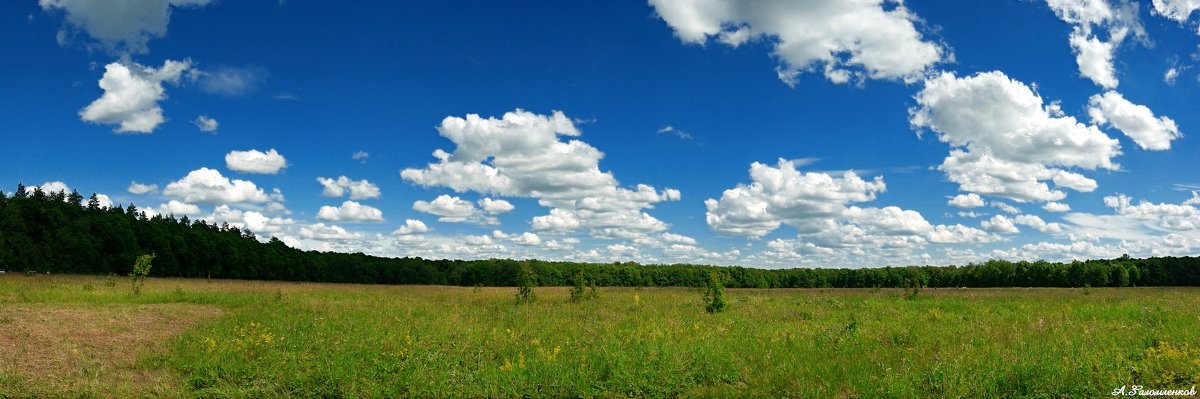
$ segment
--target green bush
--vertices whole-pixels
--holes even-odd
[[[572,280],[573,285],[570,289],[570,302],[577,303],[585,299],[587,295],[585,291],[585,280],[583,272],[581,271],[576,274]],[[593,291],[594,293],[594,286]]]
[[[135,262],[133,269],[130,273],[131,283],[131,291],[133,295],[140,295],[140,293],[146,277],[148,276],[152,266],[152,262],[156,255],[152,254],[145,254],[138,257]]]
[[[720,275],[715,271],[710,273],[708,281],[704,289],[703,298],[706,307],[706,311],[710,313],[715,313],[723,311],[727,305],[724,297],[725,293],[725,288]]]
[[[523,263],[520,267],[517,280],[517,291],[516,298],[518,304],[532,303],[536,301],[536,295],[532,288],[537,285],[537,279],[536,275],[532,269],[527,263]]]

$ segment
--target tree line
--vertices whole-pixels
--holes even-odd
[[[169,215],[148,216],[134,205],[102,207],[95,193],[86,201],[77,191],[49,193],[19,185],[11,196],[0,191],[0,269],[15,272],[29,271],[73,274],[128,275],[138,255],[155,254],[152,276],[355,283],[517,286],[523,265],[534,271],[538,286],[567,286],[581,272],[590,283],[602,286],[705,286],[713,270],[725,277],[724,285],[733,288],[881,288],[922,286],[935,287],[1055,287],[1200,286],[1200,257],[1118,258],[1061,263],[994,260],[960,266],[918,266],[846,269],[823,268],[763,269],[684,264],[642,265],[632,262],[598,263],[502,259],[470,260],[424,259],[417,257],[390,258],[351,253],[308,251],[291,248],[275,237],[261,243],[252,231]]]

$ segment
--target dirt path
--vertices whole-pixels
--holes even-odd
[[[137,364],[140,356],[164,349],[167,340],[196,324],[219,316],[225,311],[217,306],[186,304],[121,305],[84,305],[36,304],[0,306],[0,379],[0,385],[16,384],[14,392],[39,396],[43,394],[54,396],[55,392],[90,392],[100,397],[160,396],[176,390],[174,376],[167,371],[148,369]],[[146,391],[146,387],[158,387],[152,391]]]

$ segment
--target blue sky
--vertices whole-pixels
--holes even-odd
[[[558,2],[539,4],[261,1],[139,0],[118,1],[46,0],[0,3],[5,46],[0,46],[0,116],[6,121],[0,175],[8,193],[17,182],[103,194],[114,203],[252,228],[264,240],[274,235],[299,248],[442,258],[510,257],[596,261],[686,262],[774,267],[957,264],[994,258],[1063,260],[1131,255],[1194,255],[1200,247],[1200,180],[1195,167],[1199,67],[1197,17],[1185,2],[1074,1],[892,2],[869,1],[751,2],[738,1]]]

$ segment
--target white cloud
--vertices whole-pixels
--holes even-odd
[[[40,7],[44,10],[59,9],[65,11],[65,23],[59,34],[60,41],[73,35],[75,31],[81,30],[89,35],[108,51],[120,54],[139,54],[148,52],[147,44],[151,39],[165,36],[172,9],[186,7],[200,7],[209,4],[212,0],[122,0],[102,1],[76,0],[39,0]]]
[[[104,94],[79,112],[82,121],[100,124],[115,124],[119,126],[114,130],[119,133],[151,133],[164,122],[163,111],[157,103],[166,98],[163,82],[177,83],[182,73],[191,67],[191,60],[178,61],[166,60],[161,68],[146,67],[132,62],[125,64],[117,61],[106,65],[104,75],[99,81],[100,88],[104,90]]]
[[[1076,61],[1081,75],[1091,80],[1096,84],[1107,89],[1115,89],[1119,83],[1113,63],[1115,49],[1131,34],[1144,41],[1146,36],[1145,30],[1138,18],[1138,7],[1136,3],[1124,2],[1118,7],[1114,7],[1106,0],[1046,0],[1049,6],[1060,19],[1074,26],[1069,36],[1069,42],[1076,55]],[[1101,40],[1095,32],[1097,28],[1107,35],[1108,41]]]
[[[535,230],[570,231],[578,229],[581,224],[574,214],[559,208],[555,208],[550,210],[548,215],[534,217],[531,222],[532,228]]]
[[[100,208],[111,208],[114,204],[110,197],[105,194],[96,194],[97,199]]]
[[[357,151],[352,154],[352,159],[355,160],[359,161],[364,164],[366,163],[369,157],[369,153],[367,151],[363,151],[359,150],[361,151]]]
[[[207,133],[215,134],[219,127],[219,122],[212,118],[205,115],[199,115],[192,123],[197,126],[200,131]]]
[[[265,68],[259,66],[237,67],[222,66],[213,71],[197,71],[195,77],[201,90],[208,93],[229,96],[244,96],[252,93],[264,85],[266,79],[269,74]]]
[[[760,237],[778,228],[783,222],[803,231],[811,231],[821,226],[812,223],[838,216],[843,212],[846,204],[874,200],[877,193],[885,191],[886,186],[880,176],[869,182],[862,179],[852,171],[844,173],[842,177],[836,178],[824,173],[798,171],[790,161],[780,159],[776,167],[754,162],[749,171],[753,183],[726,190],[720,200],[706,199],[706,221],[713,230],[726,234]]]
[[[661,235],[662,240],[669,243],[678,244],[690,245],[694,245],[698,242],[694,238],[678,234],[670,233],[668,232]]]
[[[984,206],[984,201],[980,196],[974,193],[969,193],[967,194],[960,194],[950,199],[947,203],[949,205],[964,209],[976,208]]]
[[[1163,80],[1167,85],[1174,85],[1179,75],[1179,70],[1175,67],[1170,68],[1164,73]]]
[[[658,202],[679,200],[680,192],[672,189],[659,190],[647,185],[637,185],[635,189],[620,187],[612,174],[599,170],[599,162],[603,155],[599,150],[578,139],[563,141],[558,136],[576,137],[581,134],[569,117],[557,111],[549,115],[538,115],[517,109],[498,119],[469,114],[466,118],[446,117],[438,129],[440,134],[456,144],[453,154],[440,150],[433,152],[438,161],[423,169],[409,168],[401,172],[402,179],[421,186],[449,188],[457,192],[475,191],[480,194],[532,198],[538,199],[540,205],[551,208],[549,215],[535,217],[531,222],[534,229],[544,230],[553,229],[560,233],[580,228],[590,229],[594,236],[634,236],[666,230],[666,224],[642,211]]]
[[[1156,118],[1152,111],[1146,106],[1134,104],[1115,91],[1109,91],[1101,95],[1094,95],[1090,98],[1088,112],[1094,124],[1101,125],[1109,125],[1116,128],[1132,139],[1140,148],[1148,150],[1165,150],[1170,149],[1171,141],[1182,137],[1175,122],[1166,116]]]
[[[657,131],[658,134],[670,134],[682,139],[692,139],[691,134],[685,131],[677,129],[669,125],[662,128]]]
[[[340,176],[336,179],[322,177],[318,177],[317,180],[324,188],[322,192],[322,196],[333,197],[341,197],[348,191],[351,199],[360,200],[379,198],[381,195],[380,189],[374,184],[364,179],[355,181],[345,176]]]
[[[516,208],[508,201],[500,199],[484,198],[477,202],[482,210],[490,214],[500,214],[510,212]]]
[[[870,201],[887,189],[881,177],[867,182],[850,171],[837,178],[821,172],[799,172],[792,162],[780,159],[776,167],[754,163],[750,171],[752,182],[725,191],[720,200],[708,199],[706,219],[711,229],[726,234],[761,237],[786,224],[796,230],[795,240],[775,240],[768,244],[768,250],[746,257],[747,261],[768,265],[790,262],[783,265],[807,264],[813,266],[847,265],[853,260],[893,264],[903,261],[928,244],[956,244],[991,242],[999,238],[981,230],[961,225],[932,225],[918,212],[893,206],[878,208],[854,206],[849,204]]]
[[[189,172],[183,179],[168,184],[163,191],[164,195],[177,197],[188,203],[211,204],[252,203],[263,203],[272,199],[252,182],[244,180],[231,180],[221,175],[219,171],[202,167],[202,168]]]
[[[68,185],[61,181],[49,181],[51,182],[46,182],[36,188],[40,188],[44,193],[48,194],[52,194],[62,192],[67,194],[71,194],[71,190]]]
[[[155,213],[164,215],[189,216],[199,215],[203,212],[198,206],[178,201],[179,200],[171,200],[167,203],[165,203],[153,209]]]
[[[406,219],[404,224],[392,233],[398,235],[413,235],[426,233],[430,230],[425,223],[419,220],[410,219]]]
[[[140,195],[152,193],[158,190],[158,184],[142,184],[135,181],[131,181],[131,183],[127,190],[130,194]]]
[[[1048,202],[1041,207],[1050,212],[1065,212],[1070,211],[1071,207],[1067,204],[1058,202]]]
[[[1045,104],[1040,96],[1023,83],[1011,79],[1002,73],[995,71],[960,78],[951,73],[944,73],[927,81],[926,87],[915,97],[919,106],[910,111],[910,120],[915,128],[928,128],[937,134],[938,139],[952,146],[950,154],[938,168],[964,191],[1004,197],[1019,201],[1059,201],[1067,195],[1061,191],[1052,189],[1043,181],[1052,180],[1056,185],[1082,191],[1095,189],[1095,181],[1061,168],[1102,169],[1119,169],[1112,159],[1121,153],[1118,141],[1107,136],[1096,127],[1077,122],[1075,118],[1064,115],[1056,103]]]
[[[1018,214],[1022,213],[1021,210],[1013,206],[1003,202],[995,202],[995,201],[991,203],[992,206],[997,208],[1006,213],[1013,214]]]
[[[1187,22],[1193,12],[1200,9],[1200,1],[1196,0],[1152,0],[1153,7],[1155,13],[1175,21],[1181,24]]]
[[[295,220],[276,217],[269,217],[257,211],[246,211],[234,208],[227,205],[219,205],[214,210],[212,214],[201,218],[212,224],[228,223],[232,226],[242,229],[248,229],[257,234],[260,240],[264,240],[271,236],[286,233],[295,224]]]
[[[880,0],[831,0],[788,2],[769,2],[745,0],[714,0],[684,1],[650,0],[656,12],[674,31],[676,36],[685,43],[704,44],[711,39],[733,47],[755,40],[762,40],[774,46],[774,55],[782,62],[777,71],[780,79],[793,86],[801,72],[822,71],[831,82],[846,83],[852,78],[915,81],[934,64],[942,60],[948,51],[938,44],[924,40],[917,28],[920,19],[900,2],[887,2]]]
[[[359,233],[353,233],[341,227],[334,225],[325,225],[323,222],[301,227],[299,231],[300,236],[306,239],[325,241],[338,240],[355,240],[363,238],[363,235]]]
[[[542,244],[542,240],[536,233],[526,232],[519,234],[506,234],[499,230],[495,230],[493,233],[493,237],[500,239],[507,240],[520,245],[529,246],[538,246]]]
[[[1003,215],[994,215],[991,219],[981,222],[981,226],[983,229],[999,233],[1011,234],[1015,234],[1020,232],[1018,228],[1015,225],[1013,219]]]
[[[456,196],[440,195],[432,201],[417,200],[413,203],[412,209],[420,212],[439,216],[439,221],[444,222],[457,223],[471,221],[479,221],[481,216],[479,210],[470,202],[462,199]],[[483,221],[488,224],[496,224],[494,220]]]
[[[266,153],[252,149],[247,151],[232,151],[225,156],[226,167],[231,170],[244,173],[267,174],[276,174],[282,169],[287,168],[287,160],[274,149],[271,149]]]
[[[1056,234],[1063,232],[1063,227],[1058,223],[1048,223],[1036,215],[1019,215],[1014,218],[1013,222],[1016,224],[1025,225],[1045,233]]]
[[[1113,43],[1101,41],[1094,37],[1089,37],[1078,32],[1070,35],[1069,42],[1071,46],[1077,54],[1076,59],[1081,75],[1090,79],[1099,86],[1110,89],[1117,87],[1119,82],[1115,75],[1115,69],[1113,65],[1113,53],[1114,47]]]
[[[354,201],[345,201],[339,207],[327,206],[322,206],[319,210],[317,216],[318,220],[326,221],[359,222],[383,221],[383,215],[381,210],[370,206],[360,204]]]

